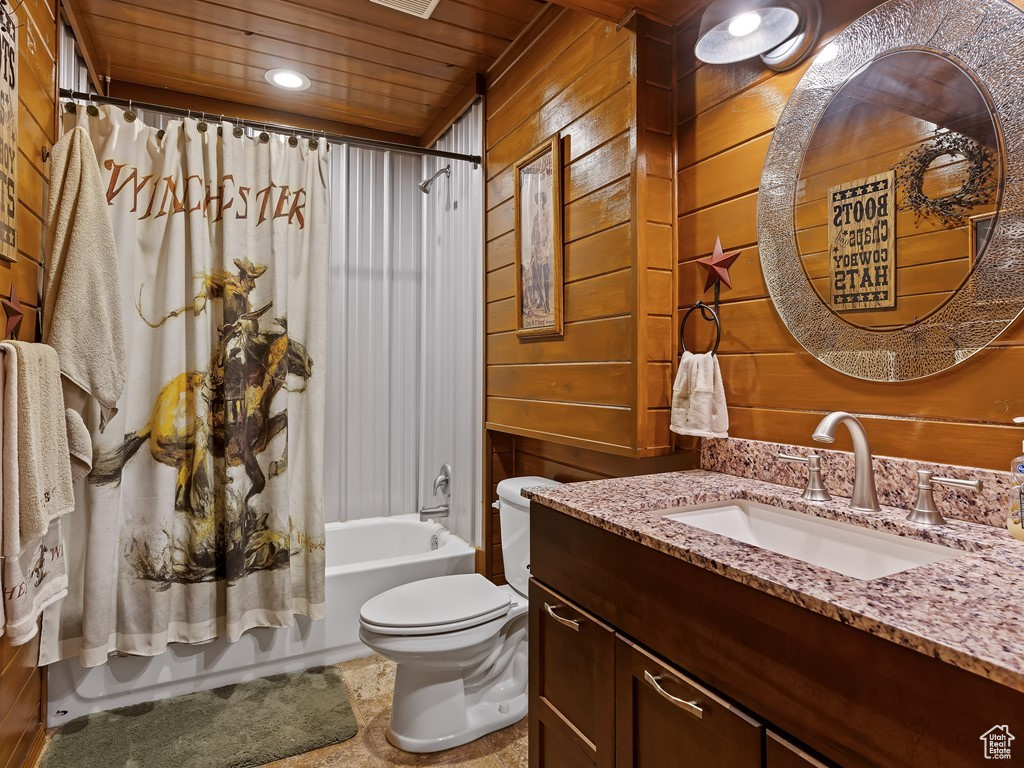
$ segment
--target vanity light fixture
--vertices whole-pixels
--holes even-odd
[[[311,84],[309,78],[302,74],[293,70],[280,68],[276,68],[267,71],[264,78],[271,84],[282,89],[298,91],[305,90],[309,88]]]
[[[695,53],[698,59],[708,64],[729,64],[760,56],[765,65],[776,71],[788,70],[803,61],[816,45],[819,36],[821,12],[819,0],[714,0],[707,8],[702,16]]]

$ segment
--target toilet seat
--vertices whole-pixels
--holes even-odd
[[[383,635],[411,636],[449,633],[478,626],[507,615],[512,605],[512,596],[479,574],[462,574],[428,579],[408,583],[387,591],[367,601],[360,610],[360,623],[366,630]]]

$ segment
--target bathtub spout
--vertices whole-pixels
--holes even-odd
[[[421,521],[436,520],[443,518],[447,518],[449,515],[449,506],[445,504],[429,507],[422,507],[419,511],[419,516]]]

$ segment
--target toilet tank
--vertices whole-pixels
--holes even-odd
[[[500,524],[502,553],[505,576],[509,584],[519,593],[526,597],[528,589],[530,553],[529,548],[529,500],[523,497],[520,492],[523,488],[561,485],[556,481],[537,476],[527,476],[506,479],[500,482],[497,489]]]

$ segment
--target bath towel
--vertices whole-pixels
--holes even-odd
[[[36,634],[39,615],[45,608],[66,596],[68,589],[61,522],[59,518],[51,521],[42,535],[25,537],[22,531],[22,476],[27,458],[21,455],[19,433],[23,421],[17,404],[26,400],[20,386],[19,356],[12,344],[4,343],[4,364],[0,366],[0,390],[3,394],[0,410],[0,454],[4,458],[0,477],[0,499],[2,503],[2,524],[0,528],[0,552],[3,556],[0,578],[3,598],[0,608],[0,624],[12,645],[20,645],[30,640]],[[57,446],[53,451],[70,474],[66,451]],[[50,350],[53,359],[51,379],[56,375],[55,354]],[[49,427],[60,436],[63,424]],[[50,386],[60,392],[60,387],[51,380]],[[59,416],[64,408],[56,408]]]
[[[87,476],[92,468],[92,439],[80,412],[70,407],[65,402],[65,416],[67,436],[71,466],[72,481],[77,481]]]
[[[5,443],[9,449],[16,447],[18,456],[18,505],[9,511],[4,508],[4,518],[15,515],[21,540],[28,541],[41,538],[55,519],[73,510],[75,505],[61,380],[56,352],[48,345],[5,340],[0,346],[4,351],[6,383],[3,400]]]
[[[113,231],[102,179],[92,142],[83,127],[75,127],[61,138],[51,149],[45,268],[43,290],[42,340],[56,349],[66,387],[76,387],[97,400],[101,408],[100,430],[115,413],[125,383],[125,355],[119,272]]]
[[[670,429],[677,434],[717,438],[728,437],[728,413],[720,366],[716,355],[709,353],[697,354],[683,352],[673,389]]]

